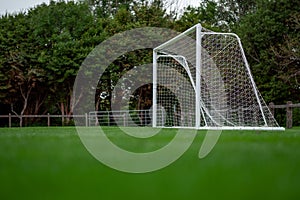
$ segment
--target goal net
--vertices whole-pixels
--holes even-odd
[[[238,36],[232,33],[219,33],[208,30],[198,24],[172,39],[154,49],[153,54],[153,111],[152,122],[154,127],[179,127],[203,129],[217,128],[226,129],[260,129],[283,130],[277,123],[256,87],[247,61],[240,40]]]

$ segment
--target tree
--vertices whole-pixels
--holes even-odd
[[[62,115],[72,115],[74,107],[78,102],[72,98],[73,92],[73,86],[79,67],[85,58],[95,45],[99,43],[101,37],[94,34],[98,34],[96,26],[98,25],[87,5],[83,3],[66,2],[57,2],[51,1],[49,6],[44,4],[34,9],[29,12],[29,17],[31,20],[31,25],[34,29],[33,34],[37,41],[36,44],[39,49],[38,56],[39,66],[46,71],[47,83],[51,93],[52,102],[55,102]],[[65,123],[69,123],[70,119],[68,116]]]
[[[1,36],[4,40],[1,40],[1,47],[0,51],[2,52],[1,61],[1,76],[4,78],[1,86],[2,100],[7,104],[11,105],[11,111],[20,118],[20,126],[24,125],[22,115],[30,113],[31,109],[38,110],[41,105],[43,100],[32,96],[39,88],[43,81],[44,71],[36,66],[36,59],[32,53],[33,53],[35,47],[32,44],[32,38],[30,34],[32,30],[24,13],[20,13],[14,16],[12,15],[6,15],[1,19],[6,25],[1,32]]]
[[[125,73],[133,68],[143,64],[147,64],[152,62],[152,49],[146,49],[144,50],[137,50],[133,52],[129,52],[114,61],[105,71],[100,79],[96,95],[96,109],[102,111],[110,111],[112,101],[116,102],[121,101],[123,95],[126,91],[130,91],[129,87],[123,88],[123,91],[119,91],[114,100],[112,92],[113,92],[117,83]],[[144,1],[141,3],[133,3],[132,10],[128,10],[125,8],[120,8],[110,21],[110,22],[105,29],[108,34],[111,35],[134,28],[150,26],[157,27],[168,27],[172,25],[172,20],[164,8],[162,1],[156,0],[151,3]],[[131,105],[137,109],[150,109],[148,98],[152,100],[152,91],[150,87],[145,87],[134,93],[134,99],[138,99]],[[160,34],[158,33],[149,33],[149,36],[155,34]]]
[[[292,97],[295,97],[291,100],[295,101],[299,101],[300,95],[298,95],[300,91],[300,36],[299,31],[300,33],[300,16],[299,12],[291,13],[290,18],[287,19],[286,23],[291,29],[288,33],[283,36],[284,37],[282,42],[278,44],[271,45],[270,50],[274,57],[274,62],[278,67],[277,72],[280,78],[286,85],[290,86],[289,91]]]
[[[273,102],[281,104],[288,100],[299,101],[300,97],[299,72],[299,36],[299,22],[300,2],[295,0],[290,1],[286,0],[280,0],[276,1],[260,1],[258,2],[256,11],[243,17],[235,30],[241,38],[250,63],[252,67],[252,71],[257,84],[266,101],[269,102],[273,101]]]
[[[130,8],[133,2],[135,2],[135,0],[83,0],[83,2],[87,3],[95,16],[98,18],[108,18],[113,16],[117,13],[120,8],[125,8],[126,10],[130,10]]]
[[[240,0],[219,0],[217,4],[217,6],[218,18],[230,26],[233,26],[239,23],[239,22],[243,17],[256,11],[257,4],[257,0],[246,0],[248,1]]]
[[[200,3],[198,7],[194,7],[188,6],[179,20],[177,20],[176,25],[176,29],[180,31],[183,31],[195,25],[196,24],[200,23],[205,27],[211,30],[219,31],[223,25],[222,21],[219,16],[220,16],[220,13],[218,13],[218,4],[214,1],[209,0],[205,0]]]

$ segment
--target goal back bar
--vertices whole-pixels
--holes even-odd
[[[152,127],[166,127],[206,129],[230,129],[265,130],[284,130],[284,128],[280,127],[271,113],[268,107],[257,89],[239,37],[235,34],[231,33],[217,33],[204,28],[199,23],[153,50],[153,100]]]

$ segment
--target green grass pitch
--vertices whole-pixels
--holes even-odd
[[[245,200],[262,199],[300,199],[300,128],[289,129],[284,132],[250,131],[223,131],[218,143],[210,154],[204,159],[197,158],[199,150],[206,132],[200,130],[192,145],[182,157],[168,167],[154,172],[143,174],[130,174],[117,171],[102,164],[91,156],[83,146],[74,127],[53,127],[51,128],[6,128],[0,129],[0,199],[62,199],[66,200],[83,199],[124,199],[128,200],[143,199],[183,199],[187,200],[194,199],[241,199]],[[107,128],[106,130],[118,145],[142,151],[145,143],[139,143],[138,139],[131,140],[120,134],[118,128]],[[159,148],[174,136],[176,130],[170,129],[164,129],[160,137],[148,141],[148,148]]]

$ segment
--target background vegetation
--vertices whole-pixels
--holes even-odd
[[[207,0],[200,1],[198,7],[188,7],[181,11],[168,8],[166,1],[156,0],[151,1],[143,0],[88,0],[84,1],[51,1],[48,5],[42,4],[25,12],[4,15],[0,17],[0,114],[14,113],[18,115],[25,114],[72,114],[75,103],[71,99],[73,85],[78,69],[85,58],[94,47],[114,34],[134,28],[151,26],[171,28],[180,32],[200,22],[204,27],[218,31],[229,31],[237,33],[241,38],[245,50],[257,85],[267,103],[284,104],[288,101],[299,102],[300,98],[300,43],[300,0],[251,0],[247,1],[237,0],[221,0],[217,1]],[[98,110],[109,110],[114,83],[122,74],[136,63],[145,62],[152,58],[150,51],[126,55],[113,63],[109,70],[101,77],[96,102],[101,103]],[[138,102],[139,110],[150,106],[144,102]],[[150,95],[146,88],[142,88],[136,95],[141,94]],[[106,94],[106,98],[100,98],[100,94]],[[24,121],[25,125],[36,122]],[[69,124],[69,119],[65,122]]]

